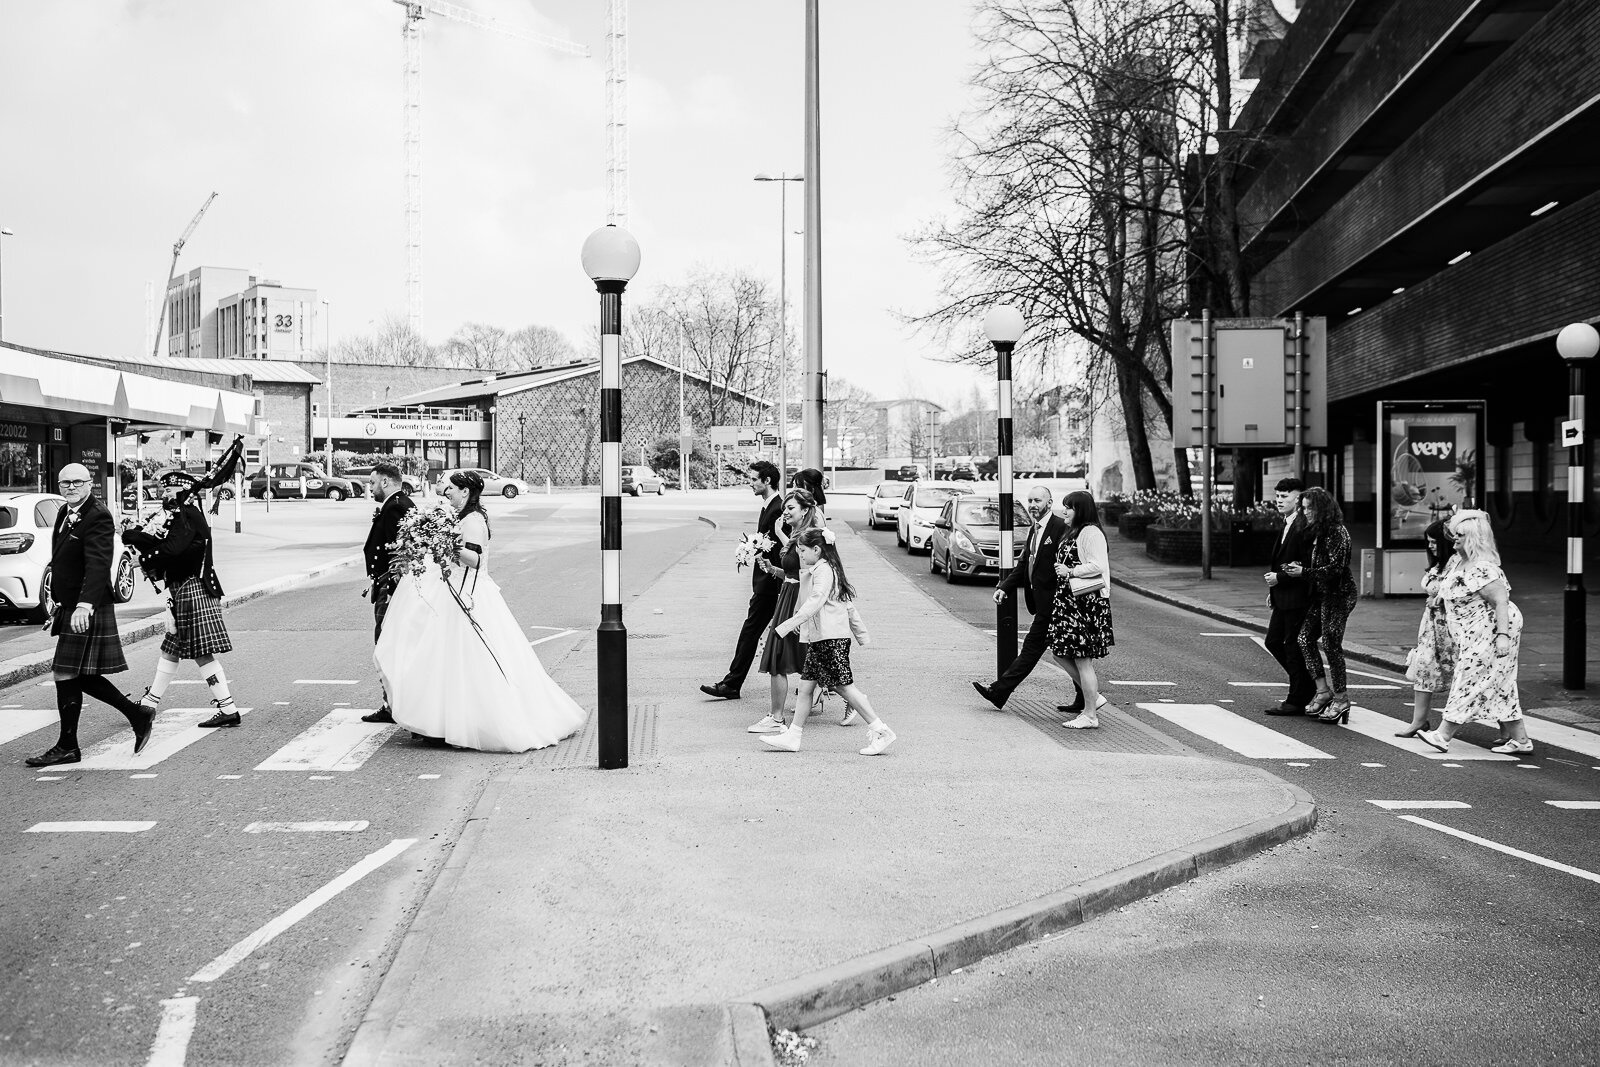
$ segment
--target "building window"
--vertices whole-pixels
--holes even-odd
[[[257,417],[264,416],[264,394],[258,391],[254,395],[253,415]]]

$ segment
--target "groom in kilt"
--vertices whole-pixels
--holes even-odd
[[[171,617],[153,679],[140,703],[154,714],[182,659],[194,659],[211,691],[215,713],[198,725],[208,728],[236,727],[241,724],[224,671],[216,656],[233,650],[221,609],[222,588],[214,570],[211,533],[203,511],[191,501],[196,498],[197,478],[182,471],[171,471],[161,477],[164,498],[162,510],[141,524],[129,519],[124,524],[123,541],[140,552],[142,570],[157,588],[166,583]]]
[[[111,580],[117,526],[108,508],[93,495],[90,472],[82,464],[70,463],[60,470],[57,483],[66,503],[58,513],[52,534],[51,591],[55,604],[46,627],[58,640],[53,666],[59,721],[59,739],[51,749],[24,761],[30,768],[81,762],[77,730],[85,694],[117,708],[128,720],[134,732],[134,754],[141,752],[149,741],[155,714],[131,700],[105,676],[127,670],[117,626]]]

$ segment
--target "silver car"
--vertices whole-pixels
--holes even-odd
[[[483,468],[459,469],[466,470],[479,476],[484,482],[484,495],[499,495],[508,500],[515,498],[519,495],[530,491],[529,483],[517,478],[499,474]],[[443,471],[436,482],[436,489],[442,493],[444,487],[457,469]]]
[[[20,611],[28,613],[35,621],[43,622],[54,608],[50,594],[53,527],[65,499],[54,494],[24,492],[20,493],[0,493],[0,611]],[[122,542],[119,534],[115,536],[112,574],[113,598],[118,604],[130,601],[136,590],[138,574],[136,556]]]
[[[897,543],[911,553],[929,550],[936,522],[946,501],[953,497],[973,493],[972,487],[963,484],[919,482],[906,487],[897,515]]]
[[[906,483],[898,481],[891,481],[877,484],[869,494],[867,500],[867,519],[869,528],[875,529],[881,525],[893,525],[906,488]]]

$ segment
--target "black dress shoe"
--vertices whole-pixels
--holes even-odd
[[[130,719],[134,732],[133,754],[137,755],[141,753],[148,743],[150,739],[156,714],[155,709],[141,707]]]
[[[1085,703],[1081,691],[1076,696],[1073,702],[1069,704],[1057,705],[1057,712],[1061,714],[1075,714],[1084,711]]]
[[[378,724],[393,724],[395,721],[389,708],[386,705],[375,711],[360,717],[363,722]]]
[[[202,728],[213,728],[236,727],[240,726],[242,722],[241,714],[234,712],[227,712],[219,710],[213,716],[197,725]]]
[[[79,749],[75,747],[68,748],[58,744],[40,755],[25,759],[26,766],[38,768],[62,764],[81,762],[81,754]]]
[[[1304,713],[1304,709],[1286,702],[1277,706],[1266,709],[1265,714],[1271,716],[1299,716]]]
[[[740,691],[732,688],[721,682],[709,685],[703,685],[699,686],[700,691],[710,696],[721,699],[740,699]]]
[[[976,681],[972,683],[973,687],[981,696],[998,710],[1004,710],[1005,698],[997,694],[992,687],[984,685]]]

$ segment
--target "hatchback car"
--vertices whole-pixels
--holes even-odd
[[[365,496],[368,492],[368,481],[372,473],[372,467],[364,465],[348,466],[341,475],[351,481],[357,496]],[[417,475],[409,474],[402,474],[401,478],[404,493],[416,493],[421,491],[421,480]]]
[[[442,472],[436,480],[435,487],[441,494],[451,475],[458,470],[468,470],[480,477],[484,483],[483,495],[499,495],[508,500],[530,491],[530,485],[521,479],[499,474],[483,468],[465,468],[463,469],[449,469]]]
[[[298,497],[318,497],[339,501],[357,495],[350,478],[326,475],[319,465],[308,463],[271,464],[271,494],[274,499]],[[268,471],[263,467],[252,476],[248,491],[251,498],[265,498],[268,485]]]
[[[28,613],[35,621],[43,622],[54,608],[50,596],[53,526],[66,499],[54,494],[28,493],[0,493],[0,611],[19,611]],[[135,553],[123,544],[119,534],[115,537],[112,575],[113,597],[118,604],[132,600],[137,584],[138,568]]]
[[[897,543],[911,553],[927,551],[936,521],[945,502],[951,498],[972,493],[971,486],[917,482],[904,487],[904,495],[897,511]]]
[[[895,525],[896,515],[904,495],[906,486],[903,482],[892,481],[877,484],[867,495],[867,520],[869,527],[875,529],[881,525]]]
[[[997,497],[969,495],[947,500],[936,520],[930,544],[930,571],[935,574],[943,572],[951,584],[964,577],[1000,572],[1001,568],[999,557],[1000,503]],[[1022,557],[1031,531],[1032,519],[1021,505],[1013,502],[1013,534],[1012,557],[1005,567],[1008,571]]]
[[[653,470],[646,466],[622,466],[621,471],[621,492],[637,497],[644,493],[664,494],[665,489],[664,480]]]

